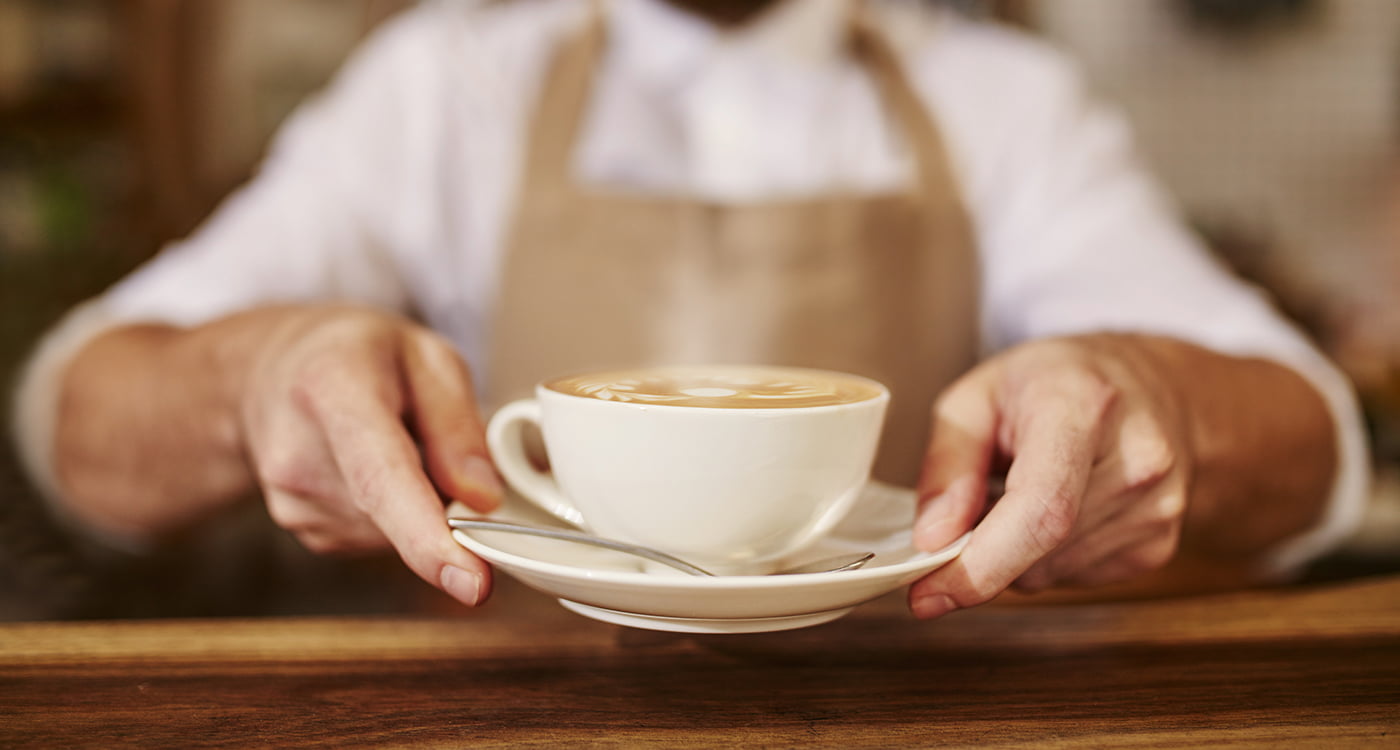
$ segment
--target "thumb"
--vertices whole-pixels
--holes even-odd
[[[916,515],[913,536],[916,547],[931,551],[941,549],[972,528],[985,507],[988,470],[998,430],[998,416],[992,379],[985,368],[980,368],[954,383],[938,399],[933,409],[931,436],[918,487],[919,509]]]
[[[409,394],[409,414],[418,432],[428,473],[439,490],[452,499],[461,501],[477,511],[488,512],[499,506],[502,493],[502,484],[489,457],[483,427],[467,367],[450,344],[436,334],[420,329],[413,329],[405,338],[402,351],[403,372]]]

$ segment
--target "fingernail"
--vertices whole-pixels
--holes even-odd
[[[952,597],[940,594],[935,594],[918,598],[911,603],[911,609],[914,615],[921,619],[936,619],[958,608]]]
[[[463,476],[467,482],[484,491],[484,493],[498,500],[503,490],[503,486],[493,467],[489,461],[483,457],[474,455],[467,458],[463,466]]]
[[[440,582],[443,589],[455,599],[469,606],[475,606],[480,603],[483,586],[482,576],[451,565],[446,565],[440,575]]]

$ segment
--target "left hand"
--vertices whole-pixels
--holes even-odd
[[[988,601],[1012,585],[1030,592],[1058,585],[1093,585],[1127,580],[1165,565],[1177,552],[1194,470],[1187,412],[1178,391],[1131,336],[1101,335],[1033,342],[1011,349],[977,367],[943,392],[934,408],[932,437],[919,487],[920,506],[914,533],[917,546],[935,551],[976,525],[960,557],[911,586],[910,607],[917,617],[930,618]],[[1006,468],[1006,493],[987,508],[988,474]]]

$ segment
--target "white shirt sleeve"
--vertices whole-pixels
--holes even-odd
[[[1231,275],[1192,235],[1138,162],[1126,127],[1117,115],[1093,103],[1073,66],[1053,51],[1000,30],[971,30],[948,40],[953,47],[927,61],[926,91],[937,106],[983,250],[984,340],[992,351],[1027,339],[1099,331],[1147,332],[1180,338],[1229,354],[1267,358],[1293,368],[1318,389],[1330,409],[1338,436],[1338,470],[1327,515],[1315,529],[1279,547],[1272,559],[1277,572],[1290,571],[1338,544],[1358,523],[1366,501],[1368,452],[1358,406],[1349,383],[1260,293]],[[958,44],[983,50],[958,50]]]

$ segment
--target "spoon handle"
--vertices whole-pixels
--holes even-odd
[[[454,529],[463,530],[467,529],[508,532],[585,544],[625,553],[663,564],[694,576],[713,577],[713,573],[680,559],[655,549],[593,536],[561,529],[535,527],[494,520],[449,518],[447,523]]]

